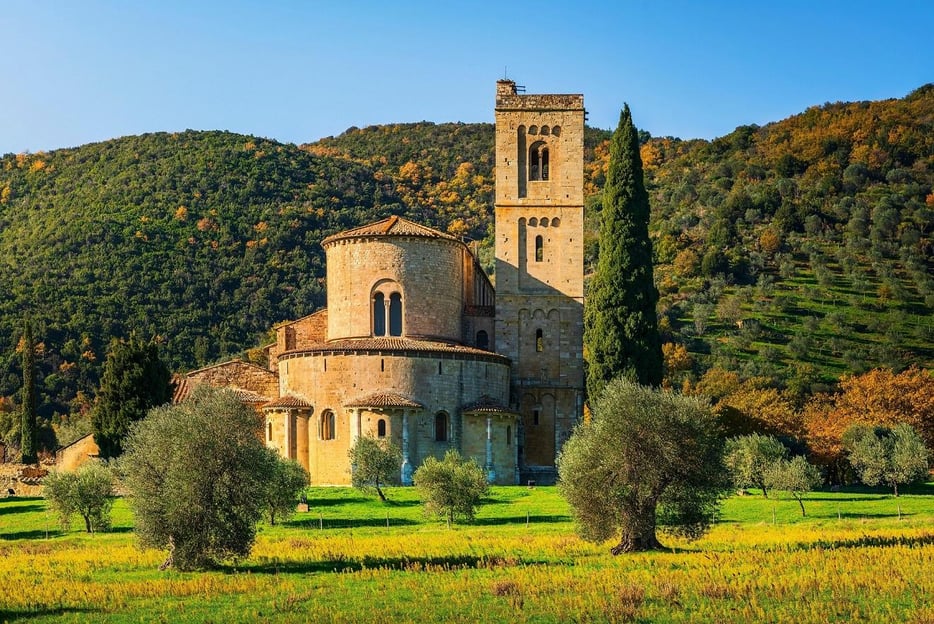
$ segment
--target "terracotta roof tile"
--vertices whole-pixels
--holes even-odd
[[[325,246],[335,241],[352,238],[365,238],[391,236],[406,236],[411,237],[434,238],[462,242],[457,237],[413,222],[398,216],[392,216],[386,219],[334,234],[324,239],[321,244]]]
[[[381,391],[362,397],[357,398],[345,404],[344,407],[369,407],[418,408],[422,408],[423,405],[400,394],[387,391]]]
[[[286,395],[286,396],[275,399],[264,405],[263,408],[310,408],[313,406],[306,401],[297,397],[290,395]]]
[[[470,355],[479,355],[506,360],[504,356],[488,351],[451,342],[446,342],[408,338],[357,338],[333,340],[325,343],[313,345],[307,348],[293,351],[287,353],[309,353],[339,351],[378,351],[383,352],[394,351],[456,353]]]
[[[267,403],[270,399],[254,391],[238,388],[229,387],[231,388],[225,388],[233,392],[238,400],[243,403]]]
[[[467,413],[495,413],[516,414],[517,412],[498,402],[488,395],[484,395],[477,401],[467,405],[462,408],[462,412]]]

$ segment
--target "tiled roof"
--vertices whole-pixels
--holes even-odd
[[[462,412],[467,413],[493,413],[516,414],[517,412],[502,404],[496,401],[491,397],[487,395],[483,395],[477,402],[467,405],[462,408]]]
[[[193,384],[187,376],[176,375],[172,382],[174,386],[172,398],[171,400],[172,404],[178,404],[188,399],[198,384]],[[230,390],[241,403],[266,403],[270,399],[254,391],[239,388],[229,387],[225,387],[224,389]]]
[[[344,405],[344,407],[376,407],[380,408],[384,407],[399,408],[422,408],[423,405],[397,393],[385,391],[378,392],[362,397],[357,398]]]
[[[267,403],[270,399],[254,391],[238,388],[229,387],[231,388],[225,388],[233,392],[238,400],[243,403]]]
[[[389,236],[400,236],[430,238],[434,238],[461,242],[458,238],[451,235],[413,222],[398,216],[392,216],[386,219],[334,234],[325,238],[322,242],[323,247],[335,241],[351,238],[365,238]]]
[[[263,408],[310,408],[313,406],[306,401],[297,397],[290,395],[286,395],[286,396],[275,399],[264,405]]]
[[[459,354],[480,355],[495,358],[507,359],[496,353],[451,342],[445,342],[407,338],[359,338],[357,339],[340,339],[314,345],[304,349],[293,351],[307,353],[338,351],[375,351],[384,352],[393,351],[459,353]]]
[[[186,376],[177,374],[173,376],[170,386],[174,387],[171,401],[172,404],[178,404],[187,399],[191,392],[192,388],[188,378]]]

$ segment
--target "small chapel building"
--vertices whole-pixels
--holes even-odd
[[[194,371],[181,378],[174,399],[182,401],[193,386],[203,383],[234,389],[242,400],[258,409],[265,444],[306,467],[315,485],[349,485],[352,468],[347,453],[360,435],[389,440],[403,451],[399,482],[411,485],[413,472],[427,457],[440,457],[451,447],[482,465],[491,484],[554,483],[556,456],[583,415],[583,97],[579,95],[525,95],[509,79],[497,82],[496,117],[496,290],[468,244],[451,235],[396,216],[332,235],[322,241],[326,256],[327,308],[275,328],[276,342],[267,348],[269,365],[267,369],[237,360]]]

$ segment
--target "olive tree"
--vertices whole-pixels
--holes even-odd
[[[164,566],[187,570],[210,567],[226,559],[248,556],[255,539],[256,525],[265,508],[266,483],[273,474],[273,459],[256,434],[257,420],[255,412],[241,404],[233,393],[201,386],[182,404],[154,408],[143,420],[134,423],[125,441],[121,467],[135,519],[135,531],[142,546],[169,550]]]
[[[817,467],[807,462],[806,457],[798,455],[790,460],[782,459],[772,463],[765,472],[765,481],[769,488],[779,491],[787,491],[796,499],[800,506],[803,516],[807,516],[803,502],[803,494],[813,490],[821,484],[821,474]]]
[[[488,490],[488,484],[483,469],[472,459],[465,459],[456,450],[452,449],[447,451],[442,461],[429,456],[413,475],[414,484],[418,490],[427,514],[445,517],[449,525],[458,519],[473,520],[482,497]]]
[[[402,454],[399,448],[386,439],[380,440],[367,436],[360,436],[348,452],[352,468],[351,479],[353,486],[364,491],[375,490],[381,501],[386,502],[386,497],[381,486],[395,481],[399,478],[402,459]]]
[[[726,444],[725,461],[733,481],[733,485],[738,488],[756,487],[761,489],[764,497],[768,498],[767,484],[764,476],[773,463],[786,457],[787,451],[780,441],[773,436],[762,435],[754,433],[729,439]]]
[[[620,534],[619,543],[610,550],[614,553],[661,548],[656,532],[659,526],[672,533],[696,538],[705,532],[713,520],[720,498],[727,492],[728,480],[723,463],[723,444],[719,434],[718,421],[707,403],[698,398],[653,389],[618,378],[608,384],[595,402],[593,420],[578,426],[558,458],[559,490],[568,501],[580,535],[585,539],[598,543]]]
[[[847,430],[843,438],[844,445],[849,454],[849,460],[864,484],[872,486],[883,484],[892,487],[896,498],[899,494],[898,484],[908,484],[923,478],[928,474],[929,460],[929,453],[922,438],[909,424],[899,424],[891,428],[856,425]]]
[[[309,483],[309,474],[300,464],[293,460],[284,460],[279,458],[275,451],[267,448],[268,460],[270,464],[269,475],[266,481],[263,498],[270,525],[275,525],[277,520],[286,521],[295,510],[298,498],[302,491]]]
[[[109,529],[111,525],[111,511],[114,493],[112,471],[101,462],[90,462],[74,472],[50,472],[43,480],[43,494],[50,506],[57,514],[64,530],[70,529],[73,516],[78,513],[83,519],[87,533]]]

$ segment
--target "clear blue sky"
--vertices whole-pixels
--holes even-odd
[[[468,2],[387,0],[309,0],[301,2],[79,0],[0,0],[0,153],[51,150],[130,134],[191,129],[222,129],[300,143],[339,133],[351,126],[416,121],[492,121],[495,81],[506,74],[531,92],[584,93],[591,126],[614,128],[623,102],[629,102],[636,124],[654,135],[711,138],[728,133],[738,125],[776,121],[822,102],[897,98],[934,79],[934,2],[927,0],[638,1],[585,0]]]

